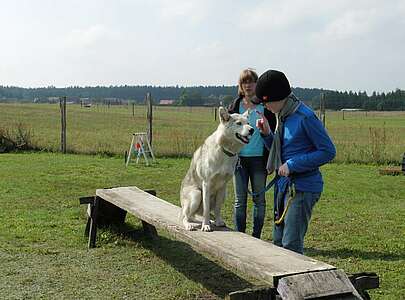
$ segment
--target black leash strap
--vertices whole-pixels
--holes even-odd
[[[274,178],[260,191],[258,192],[251,192],[247,186],[246,191],[250,196],[255,197],[256,197],[266,192],[271,189],[271,188],[276,182],[279,177],[277,174],[276,174]],[[240,158],[239,158],[236,166],[236,170],[241,169],[242,167],[240,162]],[[244,173],[240,170],[239,172],[240,172],[241,177],[243,177],[243,181],[246,181],[248,185],[248,180],[245,180],[246,178]]]
[[[276,174],[274,178],[269,182],[265,188],[258,192],[251,192],[247,186],[246,191],[250,196],[255,197],[267,192],[276,182],[278,180],[279,176],[276,170]],[[301,173],[296,173],[289,176],[292,182],[297,178],[301,178],[311,176],[317,174],[319,171],[316,169],[313,170]],[[239,157],[238,160],[236,167],[236,171],[242,168],[241,162]],[[244,173],[240,170],[240,174],[242,178],[243,176],[243,181],[248,183],[248,180],[245,180],[246,178]]]
[[[270,188],[274,185],[278,178],[278,175],[274,175],[276,176],[268,183],[266,187],[259,192],[251,192],[247,187],[247,193],[253,197],[255,197],[267,192]]]

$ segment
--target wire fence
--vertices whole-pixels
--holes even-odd
[[[405,112],[346,112],[342,119],[342,112],[326,111],[326,127],[335,143],[337,150],[336,162],[350,162],[388,164],[400,164],[405,150]],[[134,105],[130,104],[114,105],[96,104],[86,107],[79,104],[66,104],[66,149],[68,153],[122,155],[128,150],[133,132],[146,132],[148,127],[146,105]],[[204,139],[212,133],[218,125],[217,108],[211,107],[153,106],[153,149],[156,156],[191,156],[197,147],[203,143]],[[59,104],[38,104],[0,103],[0,138],[7,130],[9,136],[17,136],[19,131],[29,135],[29,139],[34,149],[50,151],[60,151],[61,145],[61,116]]]

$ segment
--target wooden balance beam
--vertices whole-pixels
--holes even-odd
[[[86,230],[89,236],[89,248],[95,247],[97,225],[109,225],[115,223],[123,223],[127,212],[141,219],[145,233],[152,236],[157,236],[156,228],[165,230],[176,239],[191,245],[195,251],[206,254],[251,277],[258,279],[269,288],[265,292],[268,296],[263,296],[263,289],[244,291],[239,291],[229,294],[229,299],[313,299],[335,295],[339,298],[327,298],[331,299],[363,299],[350,280],[356,285],[356,278],[349,278],[342,270],[338,270],[333,266],[277,246],[270,243],[233,230],[226,227],[214,228],[214,232],[191,231],[185,230],[183,225],[179,218],[180,207],[174,205],[156,197],[154,191],[143,191],[136,187],[119,187],[107,189],[96,189],[96,196],[80,198],[80,204],[89,204],[90,214]],[[370,276],[362,274],[361,283],[363,289],[359,292],[366,294],[365,289],[378,288],[378,279],[374,273]],[[274,292],[277,288],[278,295]]]

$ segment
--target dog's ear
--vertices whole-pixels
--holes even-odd
[[[219,118],[221,123],[228,122],[230,118],[230,116],[228,112],[225,108],[221,106],[220,108],[219,106]]]
[[[245,111],[242,115],[243,117],[248,118],[249,117],[249,113],[250,113],[249,109]]]

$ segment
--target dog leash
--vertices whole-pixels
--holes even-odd
[[[295,195],[295,187],[293,182],[292,182],[290,178],[286,188],[286,193],[290,194],[289,195],[288,199],[281,215],[277,220],[277,213],[275,212],[279,212],[279,203],[277,200],[276,202],[274,210],[274,221],[275,225],[279,225],[283,223],[284,219],[289,208],[293,199],[294,199]],[[284,197],[285,196],[281,197],[284,198]]]
[[[274,222],[276,226],[282,224],[290,206],[292,201],[295,197],[295,187],[294,180],[298,177],[306,177],[311,176],[317,173],[317,170],[310,171],[299,174],[290,175],[288,179],[289,179],[285,192],[282,194],[288,193],[289,195],[284,209],[281,215],[278,219],[274,215]],[[276,183],[280,176],[276,173],[273,179],[268,183],[266,187],[259,192],[252,193],[247,186],[246,192],[253,197],[258,196],[266,192]],[[239,157],[236,167],[236,170],[242,168]],[[240,174],[244,182],[246,178],[244,173],[240,171]],[[276,211],[278,211],[278,202]]]
[[[249,189],[247,189],[248,194],[252,196],[253,197],[255,197],[267,192],[276,182],[278,178],[278,175],[274,175],[276,176],[268,183],[266,187],[261,190],[260,192],[254,193],[249,191]]]
[[[271,188],[276,182],[279,177],[277,174],[276,174],[274,178],[260,191],[258,192],[251,192],[247,186],[246,191],[250,196],[255,197],[267,192],[267,191],[271,189]],[[238,161],[236,167],[236,171],[242,168],[240,161],[240,158],[238,158]],[[247,182],[249,181],[244,179],[246,179],[246,177],[244,173],[240,171],[240,174],[243,179],[243,181],[247,181]]]
[[[275,225],[279,225],[283,223],[286,214],[290,206],[293,199],[294,199],[295,194],[294,189],[295,191],[295,188],[291,186],[293,185],[291,181],[290,181],[287,188],[287,193],[289,189],[289,197],[287,201],[286,206],[281,215],[277,220],[276,216],[274,216],[274,221]],[[267,184],[265,188],[258,192],[251,192],[247,186],[246,191],[250,196],[255,197],[267,192],[272,186],[276,183],[280,176],[276,173],[276,174],[272,180]],[[246,179],[244,172],[240,172],[241,177],[243,177],[243,179]],[[237,169],[242,168],[240,164],[240,160],[238,160]],[[277,202],[277,206],[278,208],[278,203]],[[278,211],[278,209],[277,210],[274,211]]]
[[[285,208],[283,204],[283,211],[280,213],[280,209],[278,195],[276,196],[274,208],[274,222],[276,226],[282,224],[290,206],[296,195],[295,183],[295,179],[300,178],[311,176],[315,175],[319,171],[317,169],[309,171],[302,173],[296,173],[288,176],[288,181],[284,191],[278,191],[277,189],[277,194],[282,193],[280,199],[283,203],[285,198],[288,195],[287,201],[285,203]],[[281,213],[281,217],[280,214]]]
[[[276,216],[276,212],[274,218],[274,222],[277,226],[283,223],[285,217],[293,199],[294,199],[295,195],[295,189],[292,185],[294,184],[290,181],[287,187],[287,193],[289,189],[289,197],[286,203],[286,206],[283,211],[281,215],[277,220]],[[272,180],[267,184],[265,188],[258,192],[251,192],[247,186],[246,191],[250,196],[255,197],[267,192],[272,186],[276,183],[280,176],[276,173],[276,174]],[[237,162],[236,170],[242,168],[241,164],[240,163],[240,159],[238,159],[238,164]],[[244,173],[240,171],[241,178],[242,176],[244,182],[246,178]],[[277,205],[277,210],[276,207],[274,212],[278,211],[278,202]]]

